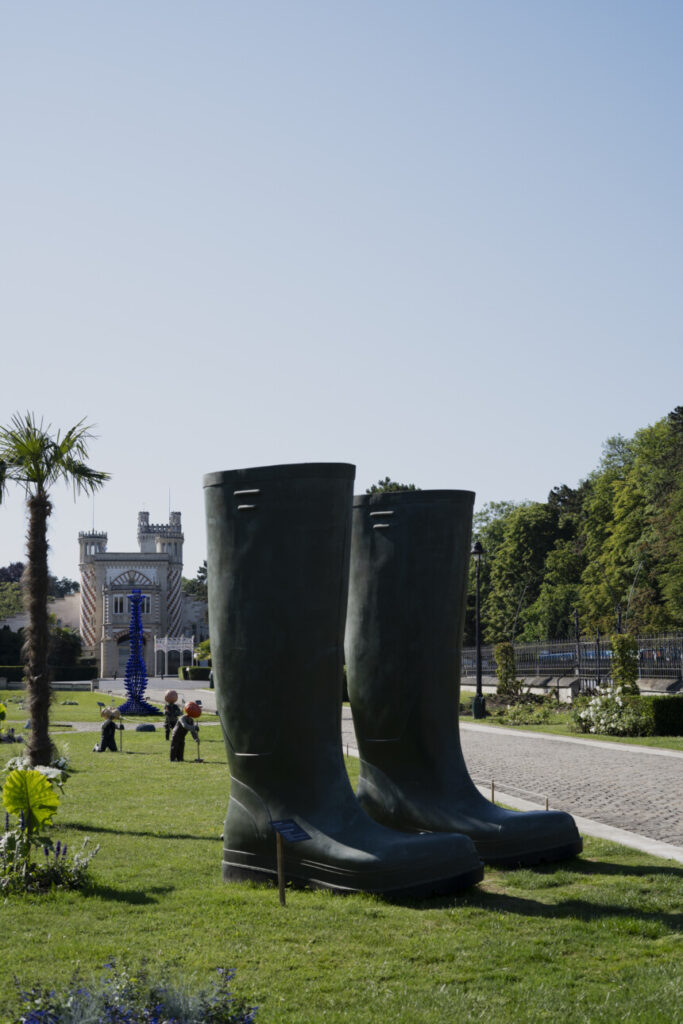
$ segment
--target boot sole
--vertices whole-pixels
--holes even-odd
[[[456,876],[405,885],[390,889],[369,885],[341,884],[331,878],[324,878],[313,875],[285,874],[286,884],[298,889],[328,890],[342,895],[365,892],[385,897],[389,899],[419,899],[447,895],[459,892],[481,881],[484,874],[484,866],[482,862],[479,867]],[[277,885],[277,872],[271,867],[249,866],[223,861],[222,866],[223,880],[227,882],[240,882],[249,881],[265,884]],[[329,869],[329,874],[334,875],[333,869]]]
[[[554,848],[535,850],[514,854],[507,852],[498,856],[487,853],[484,844],[476,844],[478,852],[486,864],[496,867],[520,867],[535,866],[545,863],[552,863],[562,860],[569,859],[580,854],[583,849],[583,839]]]

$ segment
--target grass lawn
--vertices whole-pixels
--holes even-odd
[[[99,702],[109,706],[117,707],[123,704],[127,698],[123,696],[109,694],[105,692],[73,691],[56,691],[54,701],[51,707],[51,724],[54,729],[66,728],[70,722],[90,722],[101,725]],[[6,725],[13,725],[18,733],[28,719],[28,713],[25,707],[25,695],[23,690],[0,690],[0,702],[6,706],[7,712]],[[133,724],[144,721],[157,721],[153,719],[127,715],[125,721]],[[202,721],[218,721],[217,716],[206,713],[202,715]],[[150,699],[149,703],[156,704],[163,711],[164,704]],[[163,723],[163,716],[158,720]]]
[[[74,769],[55,820],[54,836],[78,847],[86,835],[102,847],[92,866],[95,884],[88,894],[54,892],[40,897],[10,897],[0,908],[0,1021],[10,1020],[17,1003],[12,979],[61,985],[77,967],[93,973],[114,957],[136,964],[143,957],[180,975],[208,979],[215,965],[236,968],[235,993],[258,1005],[261,1024],[408,1022],[614,1021],[671,1022],[683,1020],[683,960],[680,930],[683,907],[683,866],[587,837],[583,856],[550,868],[512,871],[488,869],[483,883],[455,898],[393,904],[365,895],[341,897],[318,892],[288,891],[287,908],[279,907],[276,890],[248,884],[224,885],[220,875],[222,825],[229,788],[227,761],[218,728],[202,733],[203,763],[170,764],[164,733],[128,733],[125,754],[92,754],[92,735],[75,733],[67,737]],[[353,758],[347,764],[354,783],[358,765]]]

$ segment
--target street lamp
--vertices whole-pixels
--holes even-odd
[[[475,600],[475,636],[476,658],[476,694],[472,702],[472,713],[474,719],[484,719],[486,714],[486,705],[482,690],[482,669],[480,615],[480,567],[483,550],[481,543],[477,540],[473,546],[471,554],[475,562],[475,579],[476,583]]]

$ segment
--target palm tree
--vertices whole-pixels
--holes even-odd
[[[14,482],[23,487],[26,497],[28,520],[27,545],[27,564],[22,581],[29,620],[23,652],[31,727],[26,752],[32,765],[48,765],[54,749],[49,734],[49,708],[52,694],[48,669],[48,559],[47,522],[52,510],[49,489],[60,479],[73,485],[75,497],[77,492],[91,493],[100,488],[109,475],[86,466],[87,442],[93,436],[82,420],[63,434],[50,435],[51,426],[38,423],[34,415],[27,412],[24,416],[15,414],[8,427],[0,427],[0,503],[3,498],[8,482]]]

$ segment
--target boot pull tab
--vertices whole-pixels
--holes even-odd
[[[378,511],[374,511],[369,513],[371,518],[379,516],[392,516],[396,513],[392,510],[383,510]],[[392,523],[373,523],[373,529],[386,529],[390,527]]]
[[[241,490],[236,490],[233,492],[233,496],[238,497],[256,495],[260,494],[260,489],[245,489]],[[253,510],[257,508],[257,506],[253,504],[237,504],[237,511],[242,511]]]

